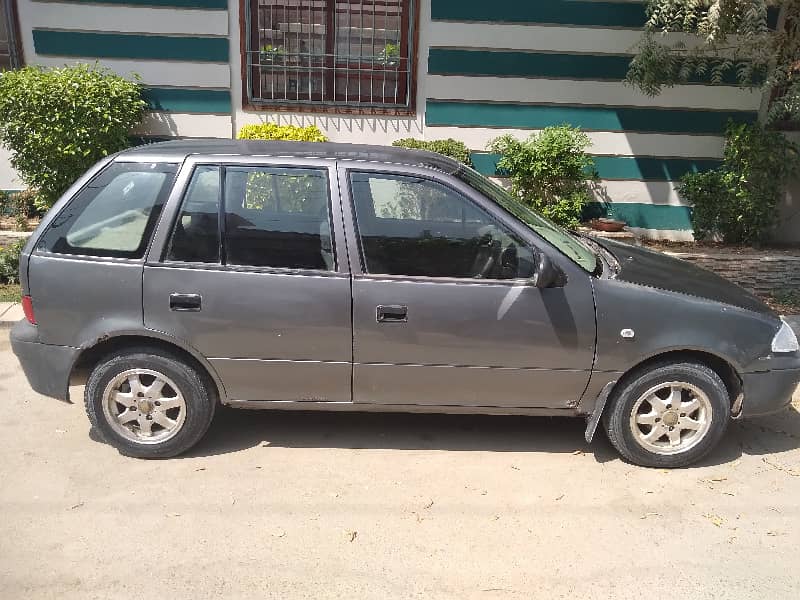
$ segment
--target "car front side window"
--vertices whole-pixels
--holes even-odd
[[[438,182],[420,177],[368,172],[350,172],[350,182],[362,252],[366,271],[371,274],[477,279],[513,279],[531,277],[534,271],[533,250],[485,210],[460,193]]]

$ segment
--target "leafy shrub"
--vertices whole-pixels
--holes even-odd
[[[521,142],[509,134],[499,137],[490,142],[489,149],[502,157],[498,164],[499,170],[511,177],[512,193],[524,202],[550,219],[564,226],[573,228],[578,226],[584,206],[592,199],[589,184],[598,178],[594,161],[585,151],[592,144],[587,135],[578,129],[567,125],[549,127]]]
[[[11,152],[11,163],[28,185],[38,191],[37,206],[46,210],[81,175],[99,159],[128,147],[130,130],[141,121],[145,105],[139,84],[125,79],[97,66],[78,65],[69,67],[49,69],[31,67],[5,72],[0,77],[0,140]]]
[[[21,240],[6,247],[0,248],[0,282],[14,284],[19,282],[19,261],[21,252],[25,244],[25,240]]]
[[[438,140],[420,140],[412,138],[396,140],[392,145],[396,147],[401,147],[411,149],[425,150],[438,153],[456,160],[466,165],[471,166],[471,153],[464,143],[451,138]]]
[[[678,192],[692,207],[692,222],[695,238],[699,240],[720,239],[726,243],[758,244],[768,239],[777,218],[777,207],[789,178],[800,166],[800,149],[778,132],[765,130],[759,125],[730,124],[727,129],[723,164],[717,169],[702,173],[691,173],[683,176]]]
[[[800,311],[800,289],[780,289],[771,293],[773,300],[785,306],[790,307],[794,310]]]
[[[291,125],[280,125],[268,122],[266,123],[247,125],[243,126],[238,133],[238,139],[259,140],[305,141],[312,142],[324,142],[329,140],[315,125],[303,127]]]

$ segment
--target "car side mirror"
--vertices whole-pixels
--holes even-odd
[[[536,256],[536,266],[532,281],[533,285],[538,288],[543,289],[564,286],[563,273],[559,267],[554,263],[546,253],[542,252],[538,252]]]

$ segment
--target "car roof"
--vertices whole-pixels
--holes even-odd
[[[122,152],[117,156],[122,160],[129,159],[161,161],[181,161],[191,155],[277,156],[377,162],[427,167],[453,174],[460,168],[460,163],[450,158],[433,152],[385,146],[323,142],[304,142],[216,139],[185,139],[148,144],[131,148]]]

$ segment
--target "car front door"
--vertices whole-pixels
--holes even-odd
[[[351,401],[352,347],[350,279],[344,243],[336,173],[330,161],[297,159],[290,163],[262,158],[206,158],[191,158],[184,164],[144,269],[143,292],[145,326],[181,340],[209,359],[223,382],[228,401]]]
[[[575,407],[587,386],[593,362],[595,339],[594,303],[589,275],[473,189],[442,173],[402,167],[382,167],[340,162],[339,185],[347,198],[343,202],[353,275],[354,376],[353,402],[406,405],[565,409]],[[531,284],[537,252],[546,251],[566,275],[556,288],[540,289]]]

